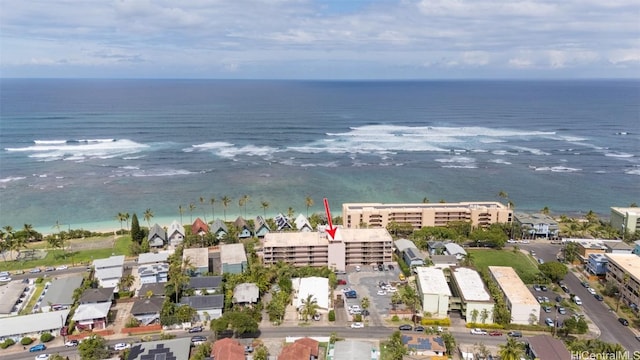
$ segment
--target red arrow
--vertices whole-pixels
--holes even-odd
[[[328,225],[329,227],[326,231],[333,241],[337,228],[333,227],[331,215],[329,206],[327,198],[324,198],[324,205],[328,221]]]

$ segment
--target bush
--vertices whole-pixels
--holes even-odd
[[[394,322],[396,322],[400,321],[399,317],[397,316],[399,315],[393,315],[392,319],[390,319]]]
[[[54,337],[51,333],[45,332],[40,336],[40,340],[43,344],[44,343],[48,342],[54,339]]]
[[[335,312],[334,310],[330,310],[328,314],[328,320],[332,322],[335,321]]]
[[[20,343],[23,345],[31,345],[29,344],[33,343],[33,339],[29,337],[25,337],[21,339]]]
[[[357,314],[353,315],[353,320],[357,322],[361,322],[362,320],[362,315],[360,314]]]
[[[492,329],[503,329],[506,327],[500,324],[488,323],[489,324],[477,323],[470,322],[466,324],[467,329],[468,328],[473,328]]]
[[[9,338],[0,344],[0,348],[5,349],[10,346],[15,344],[15,341],[13,339]]]
[[[136,318],[132,317],[130,317],[125,324],[124,328],[132,328],[137,327],[141,324],[140,323]]]
[[[446,326],[451,326],[451,321],[449,318],[437,319],[432,319],[422,318],[421,323],[423,325],[427,325]]]

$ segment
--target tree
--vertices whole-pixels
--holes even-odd
[[[309,294],[306,299],[302,300],[301,308],[299,310],[304,322],[308,322],[309,318],[315,316],[319,307],[316,300],[313,295]]]
[[[556,282],[564,278],[568,272],[568,268],[566,265],[559,262],[546,262],[538,266],[538,267],[542,274],[543,274],[552,281]]]
[[[485,324],[487,319],[488,319],[489,315],[489,311],[485,308],[480,313],[480,315],[481,323]]]
[[[123,217],[124,217],[127,228],[127,229],[131,229],[129,228],[129,224],[130,214],[127,212],[126,211],[123,215]]]
[[[200,198],[199,196],[199,200],[203,210],[203,215],[205,223],[207,223],[207,214],[204,206],[205,202],[205,198],[201,196]],[[213,222],[213,219],[212,220]]]
[[[295,213],[295,210],[291,207],[289,207],[287,211],[287,217],[290,219],[292,219]]]
[[[361,301],[361,307],[363,310],[363,314],[364,312],[365,314],[368,313],[368,308],[370,307],[370,299],[367,297],[363,297]],[[366,312],[364,310],[367,310]]]
[[[116,214],[116,219],[120,222],[121,230],[122,232],[123,230],[123,224],[125,220],[124,213],[120,212],[118,212],[117,216]]]
[[[479,311],[477,309],[473,309],[471,312],[471,321],[472,323],[476,323],[477,319],[479,315]]]
[[[32,240],[33,239],[34,231],[32,224],[24,224],[23,231],[24,231],[27,242]]]
[[[134,213],[132,217],[130,233],[133,241],[139,244],[141,244],[143,239],[144,239],[145,235],[141,228],[140,229],[138,218],[136,213]]]
[[[205,358],[209,358],[211,354],[211,344],[210,342],[206,342],[199,345],[193,350],[193,354],[190,358],[190,360],[204,360]]]
[[[616,303],[616,312],[618,312],[621,298],[622,296],[622,290],[626,289],[627,285],[629,281],[629,275],[628,273],[624,273],[622,281],[622,289],[618,289],[618,291]]]
[[[266,219],[266,210],[269,206],[270,205],[269,202],[265,201],[263,201],[261,202],[261,206],[263,209],[263,214]]]
[[[540,210],[541,213],[547,215],[551,214],[550,213],[550,210],[548,206],[546,206]]]
[[[253,360],[267,360],[269,355],[267,347],[263,345],[261,345],[256,348],[253,354]]]
[[[227,221],[226,215],[226,211],[228,207],[232,200],[231,199],[231,198],[225,195],[221,200],[223,205],[224,216],[224,220]]]
[[[247,215],[246,206],[250,199],[250,197],[249,196],[245,194],[240,198],[238,202],[239,206],[240,207],[244,209],[244,213],[245,219]]]
[[[575,262],[578,258],[579,253],[578,250],[578,245],[574,242],[567,242],[563,250],[564,256],[565,261],[571,263]]]
[[[143,216],[148,225],[149,229],[151,228],[150,224],[150,220],[154,217],[154,213],[153,212],[150,208],[147,208],[144,212]]]
[[[422,202],[422,203],[426,203],[425,204],[429,203],[429,201],[428,197],[423,197]]]
[[[183,218],[184,208],[181,204],[180,206],[179,204],[178,209],[180,217],[180,222],[182,226],[183,224]]]
[[[388,360],[402,360],[404,356],[408,353],[408,349],[405,346],[402,341],[402,336],[400,331],[394,331],[390,337],[388,341],[386,346],[387,350],[387,354],[389,355]]]
[[[313,206],[314,204],[314,200],[310,197],[312,196],[306,196],[305,200],[306,212],[306,216],[308,219],[309,213],[308,215],[309,208]]]
[[[455,351],[456,345],[455,337],[450,333],[448,332],[443,332],[440,336],[443,340],[445,344],[447,351],[446,351],[448,355],[453,355]]]
[[[126,275],[122,276],[119,282],[119,291],[126,291],[130,290],[130,287],[134,284],[135,280],[135,277],[131,274]]]
[[[106,358],[109,356],[109,351],[106,342],[104,338],[98,335],[93,335],[86,338],[79,344],[78,349],[79,354],[81,359],[86,360],[98,360]]]
[[[189,213],[190,211],[190,222],[193,223],[193,212],[196,208],[196,205],[194,203],[190,203],[188,207]]]
[[[216,202],[216,198],[215,197],[211,197],[210,199],[210,203],[212,212],[212,221],[215,221],[215,210],[214,206]]]
[[[520,360],[524,353],[524,345],[512,337],[508,337],[506,344],[500,345],[500,349],[498,353],[502,360]]]
[[[467,252],[467,254],[463,256],[462,264],[465,266],[473,266],[474,262],[474,257],[472,253]]]
[[[175,312],[176,316],[176,320],[179,322],[189,322],[193,321],[194,317],[196,314],[196,310],[192,307],[188,305],[183,305],[178,307],[177,307]]]

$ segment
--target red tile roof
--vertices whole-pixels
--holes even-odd
[[[278,355],[278,360],[306,360],[310,359],[311,351],[308,347],[303,344],[297,342],[283,348],[279,356]]]
[[[317,358],[319,354],[319,342],[316,340],[307,337],[296,340],[294,343],[300,344],[306,346],[310,351],[311,355]]]
[[[211,356],[216,360],[245,360],[245,350],[243,346],[237,341],[229,338],[227,338],[216,341],[213,346]]]
[[[191,232],[193,234],[198,234],[201,232],[205,232],[205,233],[209,232],[209,228],[208,225],[199,218],[197,218],[192,225]]]

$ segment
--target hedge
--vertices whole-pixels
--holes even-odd
[[[466,324],[467,329],[468,328],[474,328],[493,329],[505,329],[505,326],[501,325],[502,324],[488,323],[489,324],[483,323],[473,323],[471,322]]]
[[[335,322],[335,312],[334,310],[330,310],[328,314],[328,320],[333,322],[334,320]]]
[[[5,349],[10,346],[15,344],[15,341],[13,339],[9,338],[8,337],[5,341],[0,344],[0,348]]]
[[[23,345],[30,345],[33,341],[33,339],[29,337],[25,337],[21,339],[20,343]]]
[[[44,343],[48,342],[54,339],[54,337],[51,333],[45,332],[46,333],[42,333],[40,337],[40,341]]]
[[[422,318],[421,320],[421,324],[423,325],[427,325],[446,326],[451,326],[451,322],[450,318],[436,319],[430,319]]]

